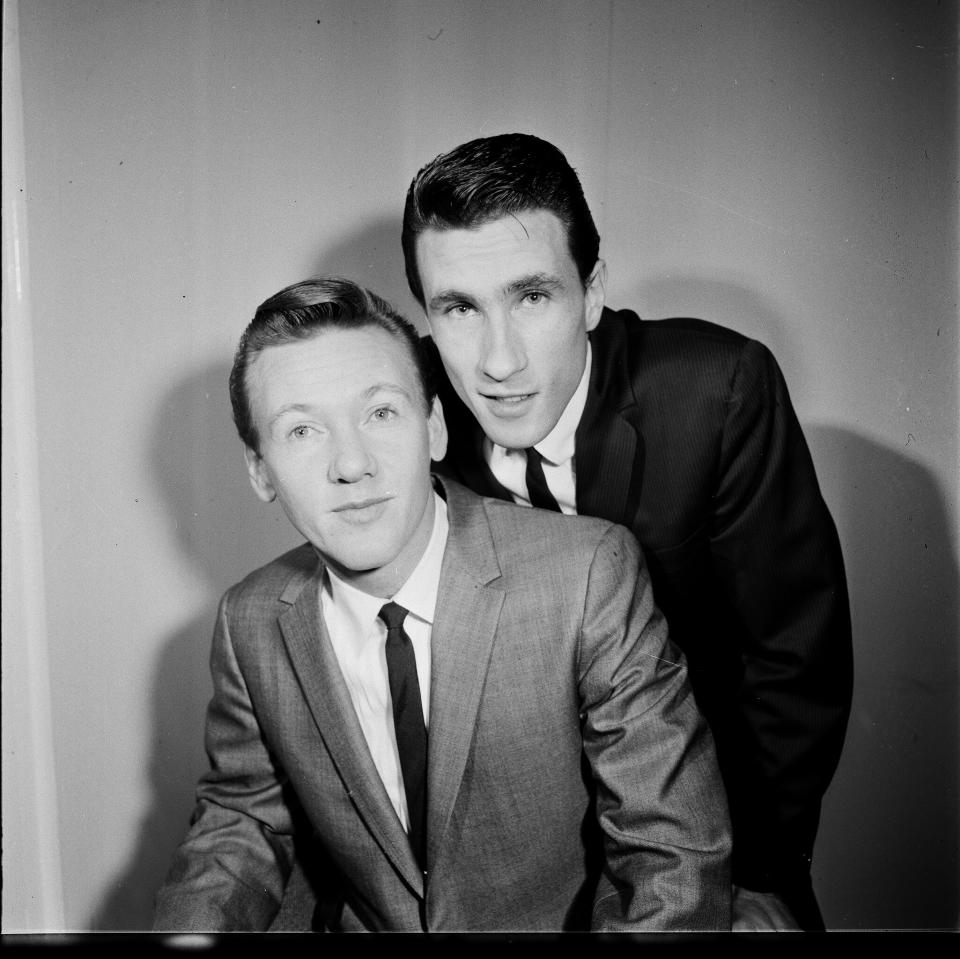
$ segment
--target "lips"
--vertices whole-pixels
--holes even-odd
[[[481,394],[491,412],[498,416],[516,416],[524,414],[536,394],[532,393],[512,393],[499,395],[493,394]]]
[[[352,515],[359,516],[365,511],[387,502],[392,497],[388,496],[381,496],[379,497],[372,497],[360,500],[352,501],[342,504],[333,508],[332,512],[345,514],[348,518]]]
[[[531,393],[523,393],[525,394],[495,395],[487,395],[487,398],[491,400],[509,405],[521,402],[529,398],[534,394]]]

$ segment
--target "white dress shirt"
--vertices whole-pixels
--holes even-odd
[[[578,386],[553,429],[535,448],[541,454],[544,478],[564,514],[576,514],[575,474],[575,434],[586,404],[592,360],[592,351],[588,340],[585,367]],[[526,455],[524,450],[514,450],[501,447],[484,437],[484,456],[494,476],[511,494],[515,502],[527,506],[531,505],[526,483]]]
[[[434,492],[435,513],[433,529],[425,551],[411,575],[393,597],[379,598],[356,589],[328,569],[320,599],[321,611],[356,714],[374,762],[393,805],[405,829],[410,827],[395,732],[385,652],[386,626],[377,616],[383,605],[392,600],[408,610],[403,626],[413,645],[425,725],[429,730],[429,700],[431,665],[430,643],[442,563],[449,526],[445,501]]]

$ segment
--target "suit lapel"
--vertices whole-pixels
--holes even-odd
[[[416,893],[423,895],[423,877],[414,857],[406,834],[395,812],[374,764],[354,710],[323,621],[320,615],[319,589],[322,578],[322,569],[310,578],[291,582],[280,599],[293,604],[279,617],[281,631],[306,701],[329,753],[360,816],[386,855]]]
[[[587,402],[576,433],[576,492],[578,513],[605,518],[631,528],[639,508],[645,461],[645,450],[640,412],[634,398],[629,377],[631,359],[628,355],[628,342],[619,322],[605,309],[603,318],[591,338],[593,359]]]
[[[501,574],[482,501],[471,498],[453,484],[445,483],[450,529],[441,574],[436,615],[432,633],[432,667],[428,753],[428,862],[432,868],[437,859],[463,777],[475,726],[483,685],[505,595],[494,583]]]

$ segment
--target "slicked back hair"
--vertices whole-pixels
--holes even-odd
[[[528,134],[512,133],[473,140],[437,157],[418,172],[408,189],[403,217],[402,242],[407,280],[411,291],[422,306],[425,301],[416,259],[416,239],[426,229],[473,228],[511,214],[540,209],[549,211],[558,217],[566,229],[569,249],[584,285],[597,262],[600,239],[577,175],[559,149],[549,142]]]
[[[260,440],[249,403],[247,371],[258,354],[266,348],[312,338],[328,329],[347,329],[380,328],[402,341],[416,369],[423,393],[425,412],[429,414],[436,391],[429,358],[414,326],[405,319],[386,301],[373,292],[339,276],[317,276],[288,286],[262,303],[240,338],[229,378],[229,388],[234,421],[241,439],[253,452],[260,453]]]

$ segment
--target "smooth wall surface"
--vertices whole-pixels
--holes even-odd
[[[828,925],[835,928],[955,928],[958,919],[957,28],[954,3],[774,2],[315,0],[20,0],[20,26],[42,536],[65,929],[143,929],[149,926],[152,898],[188,821],[194,782],[204,766],[201,723],[210,688],[206,662],[217,600],[227,585],[297,541],[278,509],[261,504],[248,487],[228,405],[226,378],[236,339],[258,303],[288,283],[325,270],[357,278],[418,318],[403,277],[398,228],[403,196],[414,171],[438,153],[476,135],[523,129],[556,142],[579,171],[597,219],[610,272],[609,302],[649,316],[694,315],[728,325],[768,343],[781,362],[840,531],[852,593],[858,678],[847,746],[824,807],[814,875]],[[4,885],[17,882],[16,864],[4,861]]]

